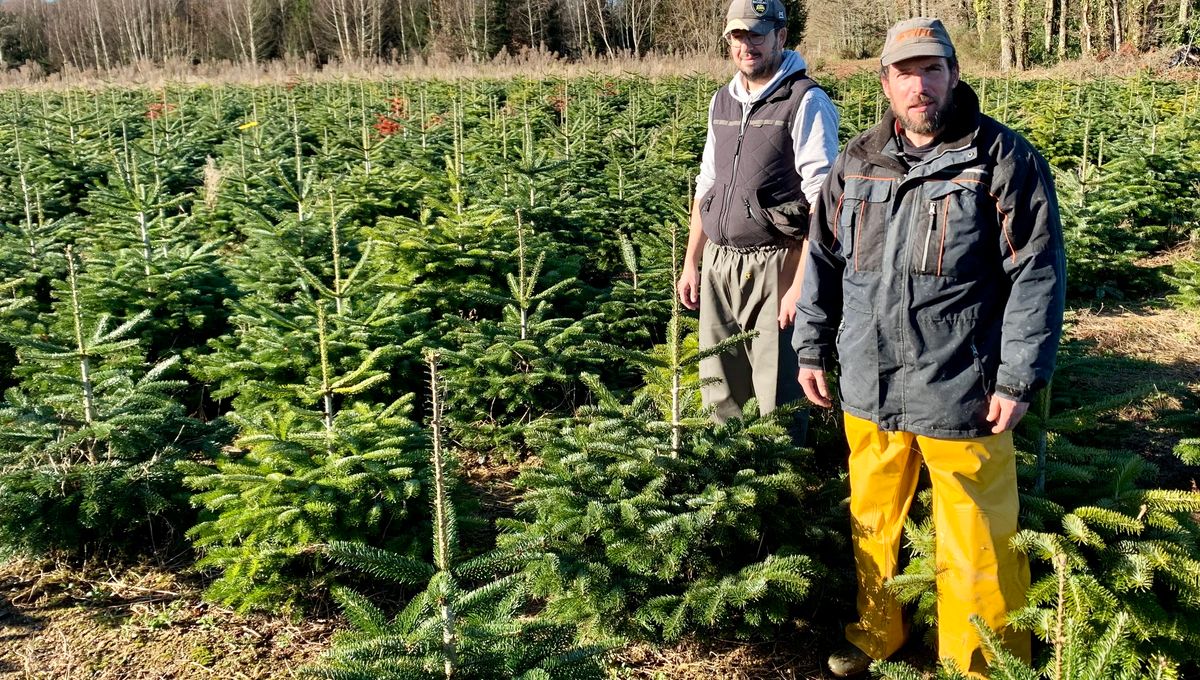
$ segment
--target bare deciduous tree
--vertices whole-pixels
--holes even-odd
[[[254,63],[259,61],[260,48],[270,39],[265,27],[271,12],[271,7],[263,0],[210,0],[215,22],[214,28],[220,31],[228,42],[239,61]]]
[[[671,20],[661,22],[655,33],[656,44],[666,44],[687,52],[711,52],[723,50],[724,46],[718,38],[723,27],[726,3],[719,0],[689,0],[679,2],[673,7]]]
[[[453,53],[465,55],[473,61],[480,61],[490,56],[490,28],[493,24],[496,9],[494,0],[429,0],[429,15],[430,33],[441,47]]]
[[[338,57],[343,61],[359,61],[378,56],[382,40],[383,15],[385,8],[385,0],[320,0],[316,10],[323,35],[333,34]]]

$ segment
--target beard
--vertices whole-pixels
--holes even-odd
[[[939,102],[931,98],[923,98],[916,103],[916,105],[924,104],[929,106],[926,111],[911,117],[907,115],[907,107],[892,106],[893,112],[905,130],[920,134],[933,134],[942,130],[945,125],[952,107],[952,100],[948,95],[944,101]]]
[[[777,65],[777,60],[772,59],[768,62],[769,56],[757,62],[754,66],[748,67],[743,67],[739,70],[747,79],[760,79],[767,75],[774,73],[775,68]]]
[[[745,66],[737,59],[736,54],[730,54],[737,64],[739,72],[748,79],[753,80],[760,80],[775,73],[782,61],[782,52],[774,49],[759,51],[759,57],[755,64],[751,66]]]

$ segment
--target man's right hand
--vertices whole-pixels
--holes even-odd
[[[677,284],[677,293],[682,304],[690,310],[696,310],[699,306],[699,273],[697,267],[685,265]]]
[[[828,408],[832,406],[827,387],[824,370],[806,367],[801,367],[797,378],[807,399],[815,405]]]

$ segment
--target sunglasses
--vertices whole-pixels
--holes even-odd
[[[727,43],[733,45],[736,43],[746,44],[754,46],[761,46],[766,40],[771,33],[763,34],[754,33],[749,31],[739,29],[730,32],[724,36]]]

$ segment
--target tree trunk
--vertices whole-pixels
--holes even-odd
[[[1028,18],[1028,0],[1016,0],[1016,11],[1014,36],[1015,40],[1014,51],[1014,65],[1017,71],[1026,70],[1029,39]]]
[[[1066,59],[1066,42],[1068,19],[1068,0],[1059,0],[1059,11],[1058,34],[1057,57],[1060,62]]]
[[[601,31],[601,36],[604,43],[606,56],[613,57],[613,49],[608,34],[608,30],[606,18],[604,15],[605,0],[595,0],[596,4],[598,20],[597,21]]]
[[[535,20],[534,22],[535,9],[533,6],[533,0],[525,0],[525,23],[529,38],[529,45],[532,49],[537,46],[538,42],[535,29]]]
[[[1045,58],[1048,60],[1051,54],[1055,30],[1054,21],[1056,9],[1055,0],[1045,0],[1043,20],[1044,38],[1044,48]]]
[[[247,21],[247,29],[251,64],[258,64],[256,27],[257,21],[255,15],[254,0],[245,0],[245,9]]]
[[[105,27],[101,19],[99,4],[99,0],[92,0],[96,30],[98,37],[101,57],[103,58],[103,66],[106,70],[111,69],[104,35]],[[97,67],[102,66],[98,62]]]
[[[1112,51],[1118,52],[1123,41],[1122,30],[1122,25],[1120,17],[1120,8],[1118,0],[1111,0],[1112,22]]]
[[[1091,57],[1093,53],[1091,18],[1091,0],[1081,0],[1080,19],[1080,39],[1082,54],[1085,58]]]
[[[1013,16],[1006,2],[998,8],[998,15],[1000,27],[1000,70],[1009,72],[1014,66],[1013,21]]]
[[[979,41],[981,45],[985,43],[987,38],[988,26],[987,18],[988,10],[988,0],[973,0],[973,5],[975,12],[975,23]]]

